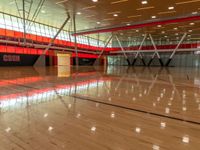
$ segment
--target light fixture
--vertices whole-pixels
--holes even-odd
[[[175,27],[174,30],[177,30],[179,28]]]
[[[81,15],[82,13],[81,12],[77,12],[77,15]]]
[[[102,24],[100,22],[96,22],[98,24]]]
[[[46,13],[46,11],[45,10],[41,10],[41,13]]]
[[[161,25],[157,25],[157,27],[160,27],[158,28],[163,27]]]
[[[117,14],[113,14],[114,17],[117,17],[119,15]]]
[[[174,8],[175,7],[171,6],[167,8],[170,10],[173,10]]]
[[[155,16],[150,17],[153,19],[154,19],[157,17]]]
[[[188,30],[188,32],[192,32],[192,30]]]
[[[194,25],[196,23],[191,22],[193,23],[190,23],[190,25]]]
[[[147,0],[144,0],[140,3],[145,4],[149,3],[148,2]]]
[[[94,2],[98,2],[98,0],[91,0]]]
[[[163,34],[165,34],[165,31],[160,32]]]
[[[130,23],[125,24],[128,26],[130,26]]]
[[[192,12],[193,15],[198,14],[198,12]]]

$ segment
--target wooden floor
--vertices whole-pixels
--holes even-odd
[[[182,68],[148,68],[140,67],[136,68],[130,67],[109,67],[107,68],[79,67],[78,72],[75,68],[59,67],[40,68],[24,67],[2,68],[0,70],[0,150],[200,150],[200,69]]]

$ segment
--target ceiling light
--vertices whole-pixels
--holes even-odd
[[[67,2],[69,0],[63,0],[58,2],[55,4],[59,4]]]
[[[163,27],[161,25],[157,25],[157,27]]]
[[[111,4],[116,4],[124,2],[127,2],[129,0],[119,0],[117,1],[111,2]]]
[[[171,6],[167,8],[170,10],[173,10],[174,8],[175,7]]]
[[[46,11],[45,10],[41,10],[41,13],[46,13]]]
[[[91,0],[94,2],[98,2],[98,0]]]
[[[144,0],[140,3],[145,4],[149,3],[148,2],[147,0]]]
[[[192,12],[193,15],[198,14],[198,12]]]
[[[136,9],[137,11],[142,10],[152,9],[156,7],[153,6],[148,6],[150,7],[144,7]]]
[[[77,12],[77,15],[81,15],[82,13],[81,12]]]
[[[179,28],[175,27],[174,30],[177,30]]]
[[[97,24],[102,24],[99,22],[97,22]]]
[[[157,17],[155,16],[150,17],[153,19],[154,19]]]
[[[128,26],[130,26],[130,23],[125,24]]]
[[[175,3],[178,5],[191,3],[199,2],[200,0],[189,0],[187,1],[179,2]]]
[[[119,15],[117,14],[113,14],[114,17],[117,17]]]
[[[175,13],[177,11],[172,10],[174,11],[169,11],[161,12],[157,13],[160,15],[164,14]]]
[[[190,25],[194,25],[196,23],[190,23]]]

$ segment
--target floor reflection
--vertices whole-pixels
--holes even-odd
[[[0,140],[1,149],[40,149],[42,150],[47,149],[51,150],[56,149],[70,149],[74,150],[79,149],[109,149],[113,150],[120,149],[128,149],[135,148],[140,150],[153,149],[195,149],[199,147],[200,129],[200,91],[198,79],[200,78],[200,71],[195,69],[177,68],[156,68],[110,67],[106,68],[100,67],[81,67],[77,70],[74,68],[59,68],[55,67],[41,68],[21,67],[23,68],[1,68],[0,81],[0,128],[1,138],[6,140]],[[10,72],[15,69],[15,74]]]

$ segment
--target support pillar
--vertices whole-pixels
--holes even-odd
[[[175,54],[177,50],[187,35],[187,33],[184,33],[184,34],[179,42],[176,47],[173,51],[168,60],[165,66],[169,66],[170,63],[173,58],[173,57]]]
[[[140,52],[139,51],[141,50],[147,36],[146,33],[141,43],[137,53],[136,54],[132,64],[133,67],[134,65],[137,60],[137,59],[139,55],[141,59],[145,67],[146,65],[146,64]]]
[[[123,48],[121,43],[117,36],[115,36],[122,51],[126,60],[128,64],[129,67],[131,64],[125,52],[124,48]]]
[[[150,33],[149,36],[153,45],[153,46],[155,50],[154,54],[153,54],[151,59],[148,64],[148,66],[150,66],[152,62],[155,57],[156,56],[157,56],[162,67],[163,66],[164,66],[163,62],[157,50],[157,48],[154,41],[152,36],[151,35]]]
[[[54,37],[53,37],[48,45],[44,51],[43,54],[41,54],[35,63],[34,66],[43,66],[43,68],[46,64],[45,56],[46,52],[50,49],[55,40],[59,34],[63,29],[68,22],[70,18],[70,16],[68,12],[67,15],[68,17],[67,18],[62,25]]]

